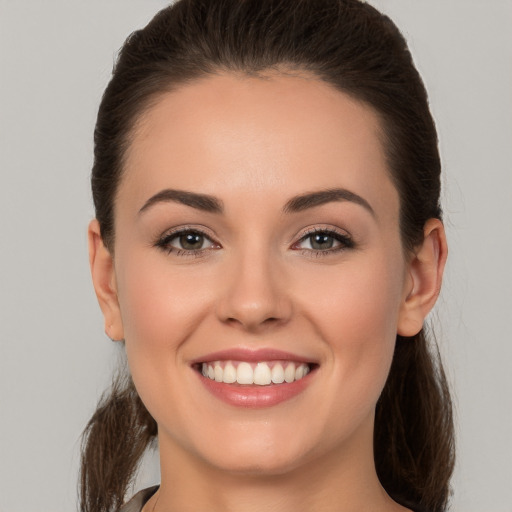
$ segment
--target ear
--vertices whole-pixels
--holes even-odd
[[[404,293],[404,297],[399,316],[397,333],[402,336],[409,337],[416,335],[422,328],[425,319],[437,300],[441,287],[443,273],[447,257],[447,247],[446,236],[443,223],[438,219],[429,219],[425,225],[423,242],[417,248],[409,262],[408,276]]]
[[[113,257],[109,250],[104,245],[100,232],[100,227],[96,218],[90,222],[88,230],[89,260],[93,283],[97,298],[104,317],[105,325],[105,333],[113,340],[122,340],[124,337],[124,333],[118,299]]]

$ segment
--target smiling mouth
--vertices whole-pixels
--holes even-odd
[[[264,386],[288,384],[302,379],[312,371],[316,365],[309,363],[286,361],[265,361],[257,362],[235,361],[230,360],[224,361],[218,361],[206,362],[197,364],[196,369],[206,378],[220,383],[231,384]]]

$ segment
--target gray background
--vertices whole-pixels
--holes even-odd
[[[92,213],[88,180],[92,157],[92,134],[97,106],[111,70],[114,55],[128,33],[146,23],[166,2],[161,0],[0,0],[0,512],[75,511],[79,437],[116,363],[116,347],[107,341],[89,277],[85,230]],[[458,464],[454,482],[453,510],[463,512],[512,512],[512,338],[508,325],[512,310],[512,171],[512,1],[491,0],[371,0],[374,5],[389,13],[405,33],[428,89],[439,132],[445,172],[444,203],[451,250],[443,294],[433,318],[454,391],[458,426]],[[139,487],[159,478],[153,460],[147,460]]]

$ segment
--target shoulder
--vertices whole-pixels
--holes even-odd
[[[119,509],[119,512],[140,512],[145,504],[157,490],[158,490],[159,486],[154,486],[140,491],[136,494],[126,503]]]

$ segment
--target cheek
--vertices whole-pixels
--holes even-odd
[[[170,426],[173,431],[182,432],[190,406],[183,393],[184,381],[186,383],[188,366],[183,364],[183,350],[208,311],[211,300],[207,295],[210,286],[207,277],[170,266],[166,258],[158,254],[149,256],[141,249],[138,254],[135,248],[115,270],[119,281],[118,292],[125,337],[125,347],[130,372],[140,397],[152,415],[159,424]],[[172,414],[176,410],[183,411],[180,415]]]
[[[127,352],[138,358],[151,358],[157,362],[165,355],[167,359],[187,338],[208,311],[208,287],[205,279],[195,273],[173,268],[162,255],[151,256],[150,261],[142,255],[132,254],[118,270],[119,282],[119,299],[126,342]]]
[[[403,274],[403,266],[393,263],[393,257],[388,260],[376,258],[376,260],[368,259],[367,264],[348,264],[338,272],[317,272],[312,281],[303,285],[307,298],[302,307],[320,333],[330,352],[332,364],[330,368],[335,380],[345,383],[350,382],[353,392],[352,399],[356,401],[363,395],[372,394],[372,401],[376,401],[385,383],[393,355],[396,338],[398,318],[402,296]]]
[[[319,319],[323,316],[324,320],[320,322],[333,335],[337,334],[343,338],[347,337],[355,344],[365,343],[377,338],[395,336],[402,294],[403,280],[403,267],[383,260],[368,259],[367,264],[363,265],[355,262],[337,270],[329,269],[311,273],[310,278],[302,283],[305,296],[309,304],[308,308]]]

